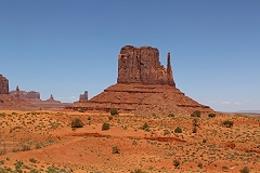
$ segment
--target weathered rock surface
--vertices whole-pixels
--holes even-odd
[[[31,91],[27,92],[27,91],[20,90],[18,86],[17,86],[15,91],[10,91],[9,94],[1,94],[0,97],[0,109],[9,109],[26,110],[30,110],[49,109],[55,110],[59,109],[63,109],[64,107],[69,105],[70,104],[65,104],[60,102],[60,101],[55,100],[51,94],[51,96],[48,100],[44,101],[40,99],[40,94],[39,92]]]
[[[80,94],[79,101],[80,102],[87,102],[88,100],[88,91],[86,91],[82,94]]]
[[[40,100],[40,93],[35,91],[31,91],[27,92],[27,91],[20,90],[19,86],[17,86],[15,91],[10,91],[10,95],[21,99],[37,100]]]
[[[1,73],[0,75],[0,94],[8,94],[9,92],[9,82],[7,78],[5,78]]]
[[[117,78],[118,83],[131,83],[154,84],[167,84],[173,86],[175,86],[172,75],[172,71],[170,61],[170,54],[168,54],[167,64],[167,68],[166,68],[160,64],[159,57],[159,52],[157,48],[148,47],[144,47],[138,48],[128,45],[121,49],[120,53],[118,57],[118,80]]]
[[[167,68],[162,66],[159,61],[159,52],[157,48],[147,47],[136,48],[132,46],[126,46],[121,49],[118,59],[118,83],[109,87],[99,94],[91,99],[87,102],[76,102],[73,107],[67,107],[74,109],[84,109],[89,111],[91,110],[95,111],[97,110],[108,111],[112,108],[116,108],[120,111],[125,112],[133,112],[141,115],[154,113],[159,114],[180,113],[180,114],[193,112],[195,110],[199,110],[203,112],[209,112],[214,111],[209,107],[203,105],[184,95],[180,90],[176,88],[172,73],[170,58],[170,54],[168,52],[167,63]]]

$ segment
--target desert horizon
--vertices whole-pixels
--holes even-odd
[[[260,14],[258,1],[192,1],[182,2],[173,0],[157,1],[134,0],[130,1],[103,0],[89,1],[51,1],[16,0],[12,1],[0,1],[0,167],[0,173],[260,173],[260,102],[259,57],[260,27],[259,20]]]

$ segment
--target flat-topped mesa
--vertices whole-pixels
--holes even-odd
[[[173,79],[172,70],[170,62],[170,53],[168,53],[167,62],[167,68],[161,65],[159,58],[159,52],[157,48],[147,47],[143,47],[137,48],[133,46],[127,45],[122,48],[118,57],[118,76],[117,83],[130,83],[153,84],[157,84],[174,86],[175,88],[175,83]]]
[[[4,76],[0,74],[0,94],[9,94],[9,83],[8,79],[4,77]]]

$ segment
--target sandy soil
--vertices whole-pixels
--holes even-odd
[[[226,115],[218,113],[215,117],[211,118],[207,115],[203,115],[199,118],[195,118],[188,115],[165,116],[161,117],[156,115],[146,116],[135,116],[131,114],[121,114],[113,116],[107,113],[85,113],[65,111],[61,112],[43,111],[33,112],[4,110],[0,112],[0,172],[11,170],[34,173],[39,172],[46,172],[50,173],[63,172],[122,173],[163,172],[167,173],[178,172],[217,172],[215,173],[224,172],[236,173],[242,171],[246,166],[251,173],[260,171],[260,116],[248,117],[240,115]],[[71,128],[71,123],[74,118],[78,118],[84,123],[84,127],[75,129]],[[105,122],[110,125],[110,129],[106,130],[102,130],[102,126]],[[176,128],[181,128],[182,133],[177,133]],[[228,127],[231,121],[233,123],[233,127]],[[230,120],[225,125],[225,120]]]

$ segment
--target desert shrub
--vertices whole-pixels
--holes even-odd
[[[113,116],[118,115],[118,110],[115,108],[111,108],[110,110],[110,114]]]
[[[179,169],[180,167],[180,161],[176,160],[175,161],[174,159],[173,164],[176,169]]]
[[[112,154],[120,154],[120,151],[118,147],[117,146],[113,146],[112,149]]]
[[[102,127],[102,131],[109,130],[110,128],[110,124],[105,122],[106,123],[103,123]]]
[[[0,149],[0,156],[3,155],[7,154],[6,153],[6,150],[4,149]]]
[[[71,172],[64,169],[61,169],[53,166],[49,166],[51,167],[48,167],[46,173],[68,173]]]
[[[21,147],[20,151],[27,151],[31,150],[31,146],[28,144],[23,144]]]
[[[195,126],[193,126],[192,131],[192,133],[197,133],[197,127]]]
[[[40,173],[40,171],[36,169],[31,169],[29,173]]]
[[[71,128],[75,129],[76,128],[82,128],[84,125],[82,121],[78,118],[76,118],[72,120],[71,124]]]
[[[192,122],[192,133],[197,133],[197,127],[199,126],[198,119],[196,118],[194,118]]]
[[[244,167],[244,168],[240,170],[240,173],[249,173],[250,171],[248,167]]]
[[[216,114],[212,113],[208,114],[208,117],[211,118],[217,117],[216,116]]]
[[[140,169],[136,169],[136,170],[130,172],[133,173],[146,173],[146,172]]]
[[[33,158],[30,158],[29,161],[33,163],[37,163],[37,160]]]
[[[5,161],[4,160],[0,160],[0,165],[4,165]]]
[[[85,108],[81,107],[83,108],[78,108],[78,112],[84,113],[85,111],[86,113],[86,108]]]
[[[150,128],[147,122],[146,121],[142,127],[143,130],[145,131],[149,131],[150,129]]]
[[[222,121],[224,122],[222,123],[224,127],[229,128],[233,127],[233,121],[229,120],[224,120],[226,121]]]
[[[201,170],[203,168],[203,164],[202,163],[198,163],[198,166]]]
[[[2,112],[0,113],[0,117],[3,117],[3,119],[6,115],[6,113]]]
[[[182,129],[179,127],[178,127],[173,131],[176,133],[182,133]]]
[[[201,117],[201,112],[197,110],[195,111],[191,114],[191,117],[199,117],[197,118]]]
[[[175,116],[175,114],[171,113],[167,116],[170,118],[174,118]]]
[[[60,125],[60,123],[55,121],[56,122],[50,122],[50,125],[52,129],[57,129]]]
[[[16,161],[15,166],[16,173],[17,172],[22,173],[22,170],[24,166],[24,163],[21,161]]]

